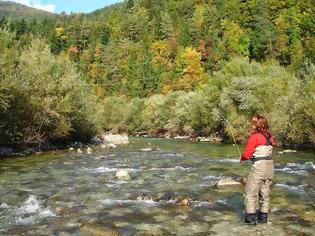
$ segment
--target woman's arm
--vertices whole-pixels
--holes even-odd
[[[254,134],[250,136],[247,142],[244,151],[243,149],[242,157],[241,155],[240,161],[245,161],[249,160],[252,156],[255,150],[255,149],[258,145],[258,143],[257,134]]]

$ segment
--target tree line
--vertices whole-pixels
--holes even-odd
[[[77,14],[39,21],[15,20],[4,18],[0,21],[1,63],[0,111],[1,115],[1,144],[43,143],[48,141],[88,137],[104,130],[112,130],[133,133],[143,131],[158,134],[166,132],[195,135],[217,135],[227,140],[235,136],[238,141],[244,141],[244,134],[250,130],[249,119],[256,111],[265,114],[271,121],[273,131],[281,143],[314,143],[315,111],[315,75],[314,71],[315,39],[315,7],[311,0],[300,1],[282,0],[231,0],[227,1],[209,0],[160,1],[156,0],[128,0],[123,3],[104,8],[89,14]]]

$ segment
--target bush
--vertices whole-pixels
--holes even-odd
[[[250,63],[243,60],[239,60],[235,59],[227,64],[225,68],[221,72],[214,76],[214,80],[221,80],[225,78],[221,76],[225,74],[227,82],[223,82],[224,86],[221,87],[222,91],[220,96],[219,109],[220,116],[226,133],[229,138],[234,138],[239,141],[243,141],[247,138],[243,133],[249,133],[251,128],[250,122],[252,117],[256,112],[265,115],[268,119],[270,113],[274,112],[277,108],[281,98],[287,94],[290,82],[294,78],[283,68],[276,65],[262,65],[255,62]],[[273,116],[270,116],[270,123],[273,124],[273,119],[277,117]]]
[[[85,82],[81,80],[75,68],[74,64],[52,55],[48,46],[38,39],[32,41],[30,46],[22,51],[20,56],[16,58],[11,58],[16,66],[8,69],[1,79],[1,85],[6,84],[6,90],[10,91],[10,97],[7,101],[6,109],[1,118],[1,143],[10,144],[38,144],[59,139],[74,138],[78,138],[85,139],[96,133],[93,117],[93,107],[90,93]],[[8,55],[4,54],[1,61]]]

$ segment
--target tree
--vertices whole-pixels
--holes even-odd
[[[173,26],[173,22],[168,12],[163,12],[161,15],[160,31],[161,39],[164,39],[171,38],[175,37],[175,31]]]
[[[178,74],[179,78],[176,85],[174,84],[178,89],[182,89],[186,91],[194,90],[198,85],[199,84],[203,82],[203,70],[200,59],[201,59],[201,55],[194,49],[190,47],[189,47],[182,49],[180,53],[178,54],[175,62],[176,64],[176,70]]]
[[[53,35],[51,41],[51,49],[52,53],[56,54],[56,55],[58,54],[67,47],[67,36],[66,36],[64,28],[61,25],[60,27],[56,27]]]

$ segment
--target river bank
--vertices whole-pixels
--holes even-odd
[[[92,138],[86,142],[74,141],[70,141],[54,143],[48,143],[40,145],[25,147],[0,147],[0,158],[10,157],[17,156],[22,156],[35,154],[39,155],[45,152],[53,152],[65,150],[70,149],[83,149],[92,148],[105,143],[104,135],[113,135],[110,133],[104,133],[106,134],[99,135]],[[227,144],[232,144],[235,146],[236,144],[230,140],[224,138],[217,135],[201,136],[195,135],[197,134],[182,135],[178,133],[164,133],[154,134],[147,132],[139,132],[132,135],[129,135],[129,137],[151,138],[158,138],[170,140],[189,140],[195,142],[207,143],[218,144],[222,143]],[[315,149],[315,144],[311,143],[309,144],[285,144],[277,145],[277,147],[281,147],[289,150],[294,149],[298,150],[305,149]],[[128,134],[114,134],[118,137],[116,141],[120,142],[120,137],[124,137]],[[114,142],[108,141],[106,142],[108,143],[118,144]],[[243,144],[237,143],[238,146]]]

